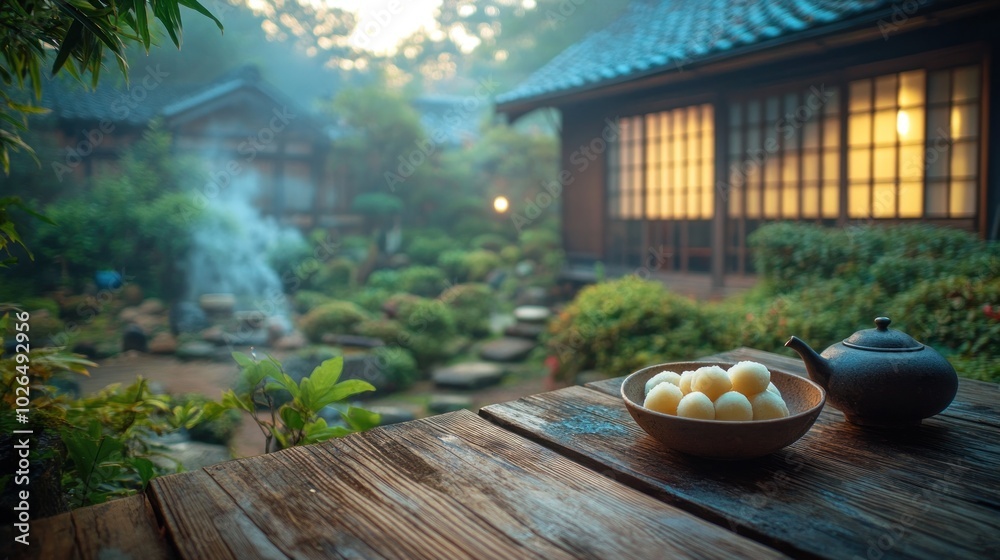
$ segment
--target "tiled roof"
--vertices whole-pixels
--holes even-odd
[[[48,82],[43,89],[42,106],[51,110],[50,115],[61,120],[74,121],[104,121],[139,126],[147,123],[160,114],[164,107],[180,98],[185,97],[200,86],[188,84],[180,85],[161,82],[155,87],[145,88],[142,84],[140,75],[139,80],[133,80],[128,88],[109,79],[104,80],[93,90],[66,78],[55,79]]]
[[[105,121],[141,126],[158,116],[173,117],[186,111],[213,101],[246,87],[251,87],[287,105],[296,106],[284,94],[262,79],[257,68],[251,64],[230,71],[209,82],[197,84],[174,82],[171,77],[149,80],[141,72],[132,74],[129,88],[111,79],[102,80],[96,89],[91,90],[76,82],[65,78],[51,80],[43,89],[42,106],[50,109],[53,117],[63,120]]]
[[[678,70],[707,57],[748,46],[764,44],[768,40],[786,36],[840,21],[891,5],[890,0],[633,0],[619,18],[605,28],[589,35],[564,51],[512,90],[497,96],[496,101],[502,104],[565,92],[585,90],[610,82],[624,80],[652,71]],[[925,6],[927,0],[918,3]]]

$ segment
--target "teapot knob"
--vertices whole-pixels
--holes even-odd
[[[874,321],[878,331],[884,332],[888,330],[888,327],[891,322],[891,319],[887,317],[878,317]]]

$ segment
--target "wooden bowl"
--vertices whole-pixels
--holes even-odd
[[[788,446],[806,433],[815,422],[826,401],[825,391],[817,384],[806,378],[771,369],[771,381],[779,390],[787,405],[790,415],[780,419],[738,422],[683,418],[654,411],[643,407],[645,383],[654,375],[665,370],[680,373],[715,364],[727,370],[734,364],[713,362],[678,362],[651,366],[632,373],[623,382],[621,392],[628,411],[642,429],[671,450],[699,457],[723,460],[738,460],[755,458],[767,455]]]

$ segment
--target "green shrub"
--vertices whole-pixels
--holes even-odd
[[[511,265],[516,264],[523,257],[519,247],[512,245],[504,246],[500,251],[500,256],[504,263]]]
[[[415,358],[409,351],[398,347],[387,346],[375,349],[373,353],[377,361],[380,370],[397,390],[402,390],[410,387],[421,375]]]
[[[365,215],[379,217],[389,216],[397,214],[403,210],[403,204],[402,200],[395,196],[390,194],[375,192],[377,193],[366,193],[360,194],[354,198],[351,204],[351,208],[354,212]]]
[[[369,319],[360,322],[355,325],[354,330],[358,335],[380,339],[388,345],[397,344],[402,337],[405,330],[398,321],[390,319]]]
[[[367,312],[352,302],[344,301],[334,301],[322,305],[313,309],[302,318],[300,327],[304,334],[313,342],[320,342],[323,335],[328,333],[339,334],[345,334],[351,332],[356,324],[368,318]]]
[[[230,409],[222,412],[217,416],[197,423],[188,429],[189,436],[192,440],[213,444],[228,445],[240,428],[241,420],[241,415],[239,411]],[[213,400],[201,394],[195,393],[189,393],[173,397],[171,404],[182,407],[188,405],[204,409],[205,405]]]
[[[425,297],[433,297],[438,295],[447,285],[445,274],[439,268],[426,266],[411,266],[400,271],[399,276],[399,287],[406,292]]]
[[[500,251],[509,244],[509,240],[503,236],[491,233],[484,233],[473,238],[470,244],[471,248],[491,251],[496,252]]]
[[[774,223],[761,227],[751,235],[748,241],[753,252],[758,274],[778,291],[807,286],[818,280],[835,277],[853,281],[859,285],[878,284],[890,295],[903,291],[918,281],[930,280],[958,272],[974,277],[984,277],[997,271],[998,245],[985,243],[968,232],[923,224],[913,224],[890,226],[854,226],[846,228],[826,228],[810,224]]]
[[[316,274],[312,276],[309,283],[314,290],[329,294],[348,294],[355,284],[356,267],[354,263],[344,258],[335,258],[324,264]]]
[[[561,249],[561,240],[558,233],[549,229],[533,228],[522,231],[520,238],[521,249],[524,257],[529,259],[538,260],[550,253]]]
[[[400,271],[389,269],[381,269],[373,272],[369,275],[365,285],[367,288],[391,291],[395,291],[400,289],[401,282]]]
[[[469,274],[467,258],[469,254],[467,251],[456,249],[443,252],[438,259],[437,264],[448,278],[456,282],[461,282],[465,280]]]
[[[468,253],[465,260],[468,280],[474,282],[482,281],[494,270],[500,267],[502,263],[498,254],[494,252],[485,250],[477,250]]]
[[[26,297],[14,302],[23,310],[33,313],[40,310],[44,310],[54,317],[58,317],[60,310],[59,304],[53,299],[41,297]]]
[[[435,264],[441,254],[447,251],[460,248],[457,242],[444,234],[425,233],[417,236],[409,243],[404,252],[409,256],[412,262],[416,264],[431,265]]]
[[[442,301],[419,298],[401,300],[396,318],[405,329],[399,340],[400,345],[410,350],[421,366],[427,366],[448,356],[447,345],[456,334],[455,319],[451,310]]]
[[[898,297],[894,303],[894,314],[890,316],[899,327],[918,340],[949,353],[970,357],[990,356],[995,360],[1000,360],[1000,321],[991,316],[990,308],[1000,306],[1000,278],[972,280],[964,277],[953,277],[921,283]]]
[[[490,316],[493,310],[495,296],[490,288],[486,284],[471,283],[455,285],[443,292],[440,299],[452,310],[457,331],[479,337],[490,334]]]
[[[292,299],[295,310],[299,313],[305,314],[315,308],[332,301],[331,297],[325,294],[319,292],[307,290],[300,290],[294,294]]]
[[[550,354],[556,356],[560,362],[559,372],[564,379],[571,379],[573,374],[586,369],[596,369],[611,375],[624,375],[658,361],[695,358],[711,347],[711,341],[702,339],[698,327],[698,306],[690,300],[667,291],[662,284],[629,276],[610,282],[588,286],[549,324],[546,346]]]
[[[350,299],[361,307],[373,313],[377,313],[381,312],[384,302],[390,297],[391,293],[388,289],[366,287],[353,293]]]

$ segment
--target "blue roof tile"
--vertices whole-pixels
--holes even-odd
[[[603,83],[659,69],[663,71],[675,70],[717,53],[762,42],[780,36],[786,36],[890,6],[889,0],[634,0],[619,17],[603,29],[590,34],[558,55],[513,89],[498,96],[495,101],[502,104],[599,86]]]

